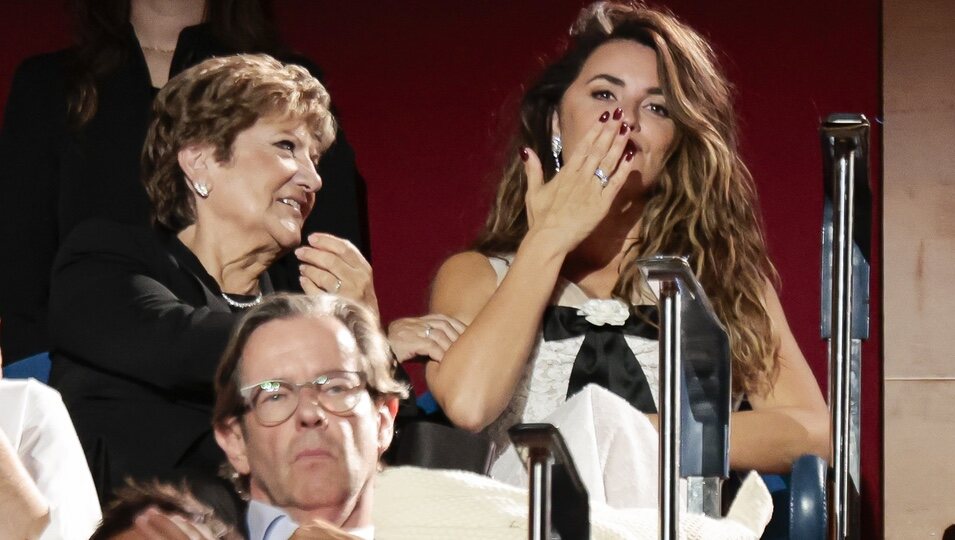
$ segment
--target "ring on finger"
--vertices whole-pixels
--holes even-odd
[[[333,294],[337,294],[339,292],[342,285],[342,281],[340,278],[336,278],[336,283],[333,292]]]
[[[609,182],[609,176],[602,169],[598,167],[593,173],[598,179],[601,187],[606,187]]]
[[[425,338],[430,338],[431,336],[432,331],[432,327],[430,324],[426,324],[424,335]]]

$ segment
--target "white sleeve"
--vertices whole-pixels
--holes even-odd
[[[88,539],[98,526],[101,516],[98,499],[85,456],[68,413],[58,392],[38,382],[30,380],[24,410],[24,422],[18,453],[22,462],[49,503],[51,522],[40,539],[44,540],[65,539]]]

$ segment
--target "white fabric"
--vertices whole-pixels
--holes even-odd
[[[389,540],[418,540],[460,538],[480,540],[526,539],[528,535],[528,504],[527,489],[510,486],[486,477],[467,472],[427,470],[410,467],[389,468],[377,476],[373,516],[379,538]],[[728,516],[719,520],[688,514],[681,516],[681,538],[716,540],[726,539],[751,540],[759,538],[771,514],[771,496],[758,475],[751,475],[746,481]],[[649,540],[658,538],[657,526],[658,514],[656,509],[638,508],[616,509],[597,502],[591,502],[591,538],[598,540]],[[734,511],[740,503],[747,508],[746,520],[740,520]],[[748,500],[740,500],[744,493]]]
[[[541,422],[566,401],[566,393],[575,358],[584,340],[584,335],[562,340],[544,341],[539,330],[535,347],[526,365],[525,370],[506,409],[486,430],[501,453],[510,447],[506,431],[514,424],[528,422]],[[626,341],[646,376],[655,405],[658,404],[659,372],[658,341],[636,336],[625,336]],[[570,307],[581,307],[585,302],[592,301],[580,288],[571,282],[561,278],[551,300],[551,304]],[[488,258],[497,275],[499,285],[506,274],[511,257]],[[617,300],[604,300],[609,303]]]
[[[88,539],[97,527],[101,517],[99,503],[84,454],[69,415],[58,392],[33,379],[22,380],[0,379],[0,428],[6,435],[33,480],[50,505],[50,523],[41,537],[42,540],[66,539]]]
[[[555,425],[560,430],[580,476],[586,487],[591,501],[607,504],[616,508],[656,508],[658,498],[658,434],[646,416],[629,405],[627,401],[600,386],[590,384],[541,421]],[[522,460],[514,448],[510,447],[495,463],[490,474],[493,478],[518,487],[527,486],[527,474]]]

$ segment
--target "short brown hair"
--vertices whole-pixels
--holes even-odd
[[[209,59],[184,71],[169,81],[158,94],[153,105],[153,120],[149,128],[142,155],[142,177],[153,208],[153,220],[159,225],[176,233],[195,221],[194,198],[177,160],[179,151],[190,144],[203,143],[215,146],[215,158],[221,162],[231,160],[233,143],[239,133],[249,128],[261,118],[290,116],[304,121],[315,140],[319,152],[324,152],[334,141],[336,130],[335,122],[329,108],[330,99],[325,87],[302,67],[284,64],[267,55],[236,55]]]
[[[233,528],[228,525],[208,506],[197,499],[185,483],[176,486],[155,481],[139,483],[127,479],[127,484],[117,489],[116,497],[105,509],[101,523],[89,540],[107,540],[115,537],[133,526],[138,515],[152,507],[163,513],[181,516],[193,522],[206,525],[217,538],[240,538]]]
[[[239,416],[245,411],[245,404],[239,393],[239,375],[243,351],[250,337],[255,330],[271,321],[304,317],[332,317],[341,321],[352,334],[358,345],[360,369],[366,377],[368,391],[373,398],[405,398],[409,389],[393,377],[390,349],[386,339],[379,327],[377,318],[366,308],[357,303],[339,296],[327,294],[310,295],[282,293],[269,296],[260,304],[249,310],[242,318],[233,331],[220,362],[215,379],[216,398],[213,414],[213,425],[223,427],[231,418]]]

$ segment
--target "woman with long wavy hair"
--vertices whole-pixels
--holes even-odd
[[[733,390],[739,402],[745,397],[753,410],[732,413],[731,466],[769,471],[785,471],[803,453],[829,455],[826,405],[816,381],[789,328],[775,289],[776,273],[767,255],[753,179],[739,156],[731,89],[705,39],[670,14],[640,5],[599,2],[581,12],[566,53],[546,68],[522,99],[519,124],[490,215],[474,249],[450,257],[436,274],[431,301],[432,309],[463,321],[469,326],[439,362],[430,362],[426,376],[433,394],[452,422],[474,431],[487,429],[494,438],[506,443],[504,431],[514,423],[540,421],[588,383],[596,383],[622,397],[655,422],[658,354],[652,294],[633,263],[639,258],[659,254],[686,256],[729,334],[732,354]],[[623,353],[604,358],[584,357],[582,343],[591,332],[622,332]],[[623,309],[623,319],[566,333],[577,314],[592,316],[591,309],[601,312]]]

